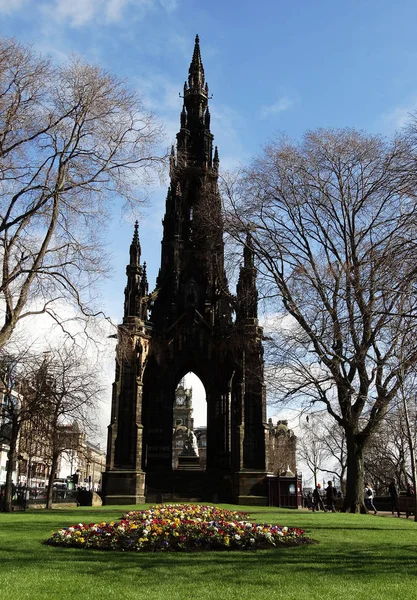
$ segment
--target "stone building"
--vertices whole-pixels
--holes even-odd
[[[294,474],[297,472],[296,461],[296,449],[297,439],[293,431],[289,429],[287,420],[278,420],[274,427],[272,419],[268,419],[269,433],[269,470],[276,475],[281,475],[289,471]]]
[[[16,468],[12,475],[13,484],[29,484],[35,487],[42,487],[46,484],[50,471],[50,463],[49,450],[41,417],[38,415],[31,418],[22,420],[16,447],[17,458],[16,463]],[[0,389],[0,485],[6,482],[6,471],[8,464],[8,457],[10,446],[11,427],[10,422],[11,414],[17,415],[24,410],[25,404],[24,386],[18,384],[15,389]]]
[[[77,485],[91,490],[98,491],[101,489],[102,477],[102,473],[105,469],[105,461],[106,453],[101,448],[99,444],[95,444],[89,441],[77,422],[75,421],[71,424],[61,426],[60,431],[63,449],[60,455],[57,471],[55,475],[55,479],[69,479],[76,473]]]

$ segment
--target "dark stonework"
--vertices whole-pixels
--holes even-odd
[[[103,481],[104,498],[107,503],[149,500],[179,496],[192,498],[198,493],[204,500],[232,501],[249,504],[267,503],[266,481],[268,429],[266,422],[266,402],[263,372],[262,331],[257,318],[256,272],[250,237],[246,243],[236,296],[230,294],[224,267],[223,227],[218,182],[219,155],[210,130],[209,95],[197,37],[184,93],[176,150],[172,150],[170,165],[171,180],[166,200],[160,269],[155,291],[149,295],[145,268],[140,265],[141,252],[137,224],[134,233],[127,272],[124,319],[119,328],[111,422],[109,428],[107,466]],[[200,378],[205,388],[207,404],[207,435],[206,470],[193,473],[175,472],[172,468],[173,409],[178,381],[191,370]]]

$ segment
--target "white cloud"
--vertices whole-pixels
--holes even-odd
[[[143,17],[144,13],[153,9],[161,9],[168,12],[172,12],[178,7],[178,0],[53,0],[53,2],[46,2],[43,6],[45,16],[52,14],[58,22],[67,22],[70,26],[77,27],[83,26],[90,22],[113,23],[121,21],[122,19]],[[23,0],[10,0],[14,3],[19,3]],[[6,0],[0,0],[0,3],[6,4]]]
[[[22,7],[25,2],[25,0],[0,0],[0,13],[2,13],[8,15],[20,8]]]
[[[56,0],[54,9],[54,17],[60,22],[67,21],[74,26],[80,26],[91,20],[95,15],[99,4],[101,4],[100,0]]]
[[[39,2],[32,0],[0,0],[0,14],[10,15],[21,10],[26,6],[35,19],[35,13],[40,13],[43,21],[37,23],[40,27],[46,22],[57,22],[77,28],[91,23],[95,26],[99,24],[117,23],[124,19],[129,21],[141,19],[151,10],[171,13],[178,8],[180,0],[46,0]]]
[[[390,111],[384,114],[382,117],[386,127],[390,130],[394,130],[399,129],[403,127],[410,122],[411,114],[416,113],[417,111],[417,98],[416,98],[407,105],[402,106],[398,106],[394,108]]]
[[[294,106],[295,102],[294,100],[287,96],[283,96],[271,105],[265,105],[261,107],[259,112],[259,116],[263,119],[270,117],[270,116],[279,114],[290,109]]]
[[[76,340],[79,347],[83,349],[86,361],[99,375],[100,383],[103,389],[98,408],[98,441],[104,445],[106,441],[106,429],[110,421],[112,385],[114,378],[115,339],[108,337],[115,334],[117,328],[104,318],[91,319],[89,326],[85,329],[83,323],[77,320],[77,316],[73,308],[62,302],[58,308],[60,320],[66,323],[66,328]],[[45,351],[62,346],[66,343],[70,343],[69,337],[64,334],[59,326],[47,315],[43,314],[24,318],[17,326],[11,338],[8,348],[12,355],[14,350],[21,352],[27,350],[31,353],[41,354]]]
[[[160,113],[164,113],[174,111],[177,115],[177,131],[179,127],[179,117],[182,106],[182,102],[179,97],[179,93],[182,93],[182,87],[180,83],[160,73],[151,72],[153,73],[141,77],[137,77],[135,83],[138,90],[141,95],[145,108]]]
[[[267,416],[272,419],[275,426],[278,420],[288,420],[288,427],[294,431],[296,435],[299,433],[301,414],[301,410],[298,408],[279,408],[275,405],[271,406],[267,405]]]
[[[181,35],[176,32],[172,32],[171,37],[170,35],[171,52],[175,52],[177,56],[182,56],[185,61],[190,61],[192,49],[190,42],[190,36],[186,35]],[[184,75],[185,77],[186,72],[185,70]]]
[[[178,7],[179,3],[179,0],[159,0],[161,7],[169,12],[175,11],[174,10]]]
[[[228,106],[223,104],[223,105],[213,102],[210,107],[212,117],[211,122],[211,130],[214,135],[214,145],[217,145],[219,150],[220,166],[223,171],[232,171],[237,168],[249,158],[249,154],[247,149],[243,143],[239,132],[244,129],[244,122],[239,112]]]
[[[129,4],[129,0],[108,0],[105,7],[106,11],[106,18],[108,22],[115,22],[121,20],[122,16],[123,9]]]

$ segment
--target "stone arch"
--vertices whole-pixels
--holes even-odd
[[[173,470],[184,468],[186,462],[195,469],[205,470],[206,466],[207,432],[207,408],[206,393],[204,385],[200,378],[194,372],[189,372],[180,379],[176,387],[173,411],[172,463]],[[188,456],[189,460],[184,458]]]

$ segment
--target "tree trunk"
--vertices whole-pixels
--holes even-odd
[[[346,495],[346,467],[342,465],[341,467],[340,476],[340,487],[343,494]]]
[[[13,473],[16,467],[17,457],[17,442],[19,431],[19,427],[14,423],[12,423],[11,433],[9,443],[8,460],[7,464],[5,488],[4,493],[2,510],[5,512],[11,512],[13,509],[12,505],[13,487]]]
[[[53,495],[53,481],[54,479],[59,457],[59,453],[53,453],[52,458],[51,468],[49,476],[48,483],[46,501],[46,509],[52,509]]]
[[[405,418],[407,439],[409,447],[411,464],[412,476],[412,480],[414,492],[414,520],[417,521],[417,493],[416,486],[417,482],[416,463],[416,457],[414,443],[414,439],[410,421],[407,400],[405,393],[403,385],[401,389],[401,394],[403,403],[403,407]]]
[[[354,513],[365,512],[364,497],[364,445],[358,442],[355,435],[346,435],[347,451],[347,470],[346,491],[344,505],[344,511]]]

